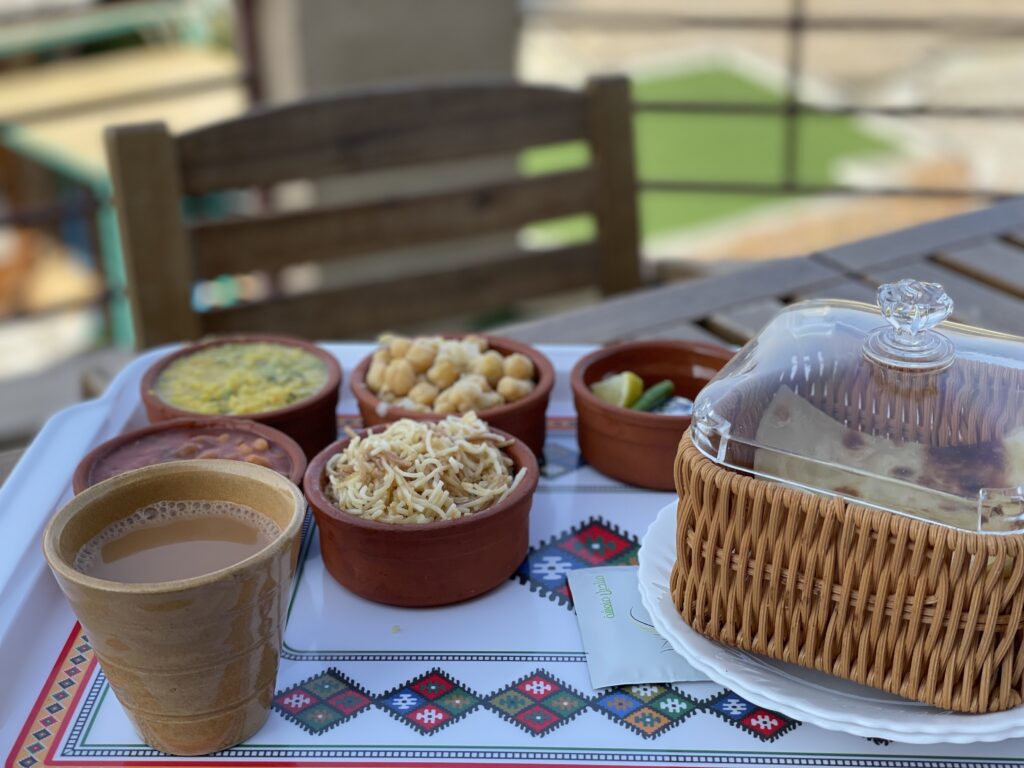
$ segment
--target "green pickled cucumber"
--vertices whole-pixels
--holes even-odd
[[[636,401],[629,408],[640,411],[652,411],[658,407],[674,394],[675,390],[674,383],[670,380],[662,380],[646,389]]]

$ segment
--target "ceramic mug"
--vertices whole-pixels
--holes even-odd
[[[53,572],[84,629],[113,690],[143,740],[155,749],[175,755],[205,754],[233,746],[255,733],[266,720],[273,695],[289,591],[298,551],[306,504],[296,485],[272,470],[236,461],[202,460],[154,465],[122,474],[86,489],[56,513],[44,532],[44,553]],[[261,551],[235,564],[207,574],[181,580],[145,583],[123,583],[90,577],[72,567],[79,549],[107,526],[142,507],[161,500],[220,500],[246,505],[275,521],[281,533]]]

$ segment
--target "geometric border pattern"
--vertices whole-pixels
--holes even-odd
[[[309,733],[319,735],[367,710],[370,703],[425,737],[434,734],[482,707],[533,736],[542,737],[568,723],[589,709],[600,713],[613,722],[646,739],[656,739],[701,711],[711,714],[763,742],[772,742],[799,726],[800,722],[757,706],[726,689],[705,700],[697,700],[673,686],[664,684],[630,685],[604,689],[590,698],[541,667],[483,697],[436,666],[381,694],[375,696],[333,668],[284,689],[275,696],[274,710]],[[311,722],[307,713],[318,714],[316,695],[325,701],[343,691],[348,698],[365,697],[349,710]],[[302,695],[303,701],[283,706],[285,699]]]
[[[273,699],[272,708],[283,716],[309,733],[316,735],[324,733],[336,726],[353,718],[372,704],[372,698],[367,691],[335,668],[331,667],[277,694]]]
[[[615,525],[596,515],[529,549],[526,557],[512,577],[537,594],[572,610],[573,604],[566,576],[569,571],[598,566],[625,565],[636,565],[640,544],[639,539],[631,534],[624,533]]]
[[[703,708],[737,728],[766,742],[774,741],[798,726],[800,722],[789,718],[779,713],[759,707],[729,690],[725,690],[703,703]]]
[[[99,672],[90,686],[81,686],[86,675],[97,663],[81,628],[76,623],[43,686],[17,739],[5,757],[5,768],[40,768],[48,763],[46,756],[68,726],[74,731],[77,723],[71,723],[72,702],[84,698],[87,704],[103,684]],[[787,754],[776,752],[759,755],[743,753],[732,757],[674,749],[651,752],[652,762],[700,765],[710,768],[715,765],[751,765],[770,766],[791,765],[855,768],[888,768],[927,763],[938,768],[965,768],[978,759],[933,754],[910,759],[879,754]],[[770,717],[766,723],[756,716],[763,711],[755,706],[750,712],[735,703],[751,705],[726,689],[697,702],[687,718],[699,712],[725,720],[736,729],[763,742],[773,742],[799,725],[795,720],[776,725],[769,720],[779,714],[764,710]],[[406,760],[464,760],[467,755],[458,749],[419,749],[411,747],[400,754]],[[366,760],[368,753],[355,747],[338,746],[321,750],[322,758]],[[620,722],[598,703],[602,696],[617,689],[605,689],[592,698],[589,707],[632,731],[630,724]],[[488,753],[488,759],[522,761],[526,753],[512,749],[500,750]],[[150,756],[151,749],[134,749],[119,751],[116,764],[126,758]],[[266,750],[262,757],[293,761],[295,756],[283,750]],[[993,757],[983,762],[994,767],[1011,768],[1017,764],[1011,759]],[[581,761],[603,761],[608,759],[607,752],[586,753],[578,754]],[[635,697],[659,697],[657,690],[633,690],[631,685],[626,692]],[[75,768],[98,768],[112,763],[93,760],[87,763],[67,763]],[[240,763],[236,757],[226,761],[230,766],[255,765],[257,761],[245,756]],[[220,759],[211,759],[195,765],[213,768],[220,763]],[[274,765],[303,765],[295,762],[278,763]],[[544,759],[559,760],[553,752]],[[646,737],[655,738],[667,729]],[[764,723],[764,727],[758,727],[753,720]],[[160,763],[145,763],[158,768]],[[885,742],[868,738],[867,742]],[[649,747],[657,751],[656,743]]]
[[[487,698],[486,706],[505,720],[517,726],[532,736],[543,736],[571,721],[590,706],[591,700],[545,670],[537,669],[497,691]]]
[[[73,694],[73,688],[81,682],[84,671],[88,668],[93,656],[91,646],[81,627],[77,623],[59,657],[58,665],[54,669],[33,710],[36,721],[26,721],[21,747],[11,762],[22,768],[32,768],[39,760],[38,755],[50,746],[56,735],[60,721],[67,715],[68,698]],[[65,667],[62,661],[70,665]]]
[[[671,686],[659,684],[620,685],[606,689],[602,695],[593,701],[592,707],[613,721],[645,738],[652,739],[662,735],[686,720],[700,709],[700,702]]]
[[[432,735],[468,715],[481,705],[480,696],[438,668],[434,668],[391,690],[376,698],[374,703],[392,717],[417,731],[422,735]]]

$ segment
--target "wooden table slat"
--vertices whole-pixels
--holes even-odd
[[[925,256],[961,243],[1006,232],[1024,229],[1024,199],[1017,198],[980,211],[971,212],[826,250],[815,256],[818,260],[848,271],[859,272],[899,260]]]
[[[687,321],[701,320],[724,306],[736,305],[755,300],[793,294],[803,288],[842,275],[838,270],[806,258],[761,263],[738,272],[674,284],[632,293],[555,317],[505,327],[500,333],[525,341],[540,343],[603,343],[657,333],[661,328]]]
[[[706,322],[708,328],[730,342],[737,344],[744,344],[752,338],[786,306],[783,302],[774,298],[767,298],[727,308],[710,314]]]
[[[793,300],[830,299],[841,299],[873,304],[877,303],[877,286],[873,286],[867,281],[853,277],[844,277],[839,279],[827,281],[801,290],[793,296]]]
[[[699,341],[725,346],[732,346],[734,343],[717,335],[701,325],[691,321],[683,321],[679,323],[665,326],[656,330],[639,334],[636,338],[641,339],[672,340]]]
[[[988,239],[964,246],[939,250],[935,257],[936,261],[958,272],[1020,298],[1024,298],[1024,248],[997,239]]]

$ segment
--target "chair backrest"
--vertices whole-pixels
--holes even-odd
[[[172,137],[163,123],[110,128],[106,137],[138,342],[140,347],[232,331],[276,331],[317,338],[364,335],[445,315],[482,311],[544,293],[596,285],[606,294],[635,288],[640,284],[633,149],[628,81],[619,76],[594,79],[581,91],[504,82],[376,89],[261,111]],[[544,250],[520,250],[478,263],[409,271],[370,288],[361,285],[195,313],[190,305],[194,281],[260,270],[274,272],[296,262],[331,261],[383,250],[513,230],[534,221],[590,211],[598,224],[595,241]],[[582,139],[590,146],[591,163],[580,170],[478,183],[452,190],[394,196],[386,200],[188,223],[182,211],[182,197],[226,190],[261,188],[280,182],[509,154],[533,146]]]

